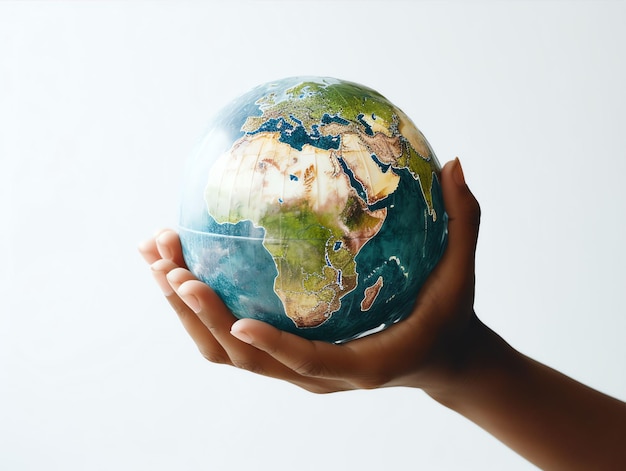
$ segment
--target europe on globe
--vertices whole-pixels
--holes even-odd
[[[406,114],[374,90],[358,84],[327,77],[292,77],[260,85],[238,98],[217,113],[189,159],[183,183],[179,231],[185,262],[193,274],[213,289],[237,318],[256,318],[309,339],[341,343],[381,330],[409,315],[420,288],[441,257],[447,240],[447,220],[439,182],[440,166],[431,147]]]

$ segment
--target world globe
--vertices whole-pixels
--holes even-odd
[[[238,98],[216,114],[189,159],[184,178],[179,231],[185,262],[192,273],[212,288],[237,318],[254,318],[309,339],[341,343],[382,330],[409,315],[421,287],[441,256],[447,241],[447,220],[439,182],[440,166],[430,145],[406,114],[374,90],[358,84],[327,77],[292,77],[260,85]]]

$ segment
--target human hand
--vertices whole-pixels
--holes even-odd
[[[442,258],[420,291],[410,316],[384,331],[340,345],[308,340],[279,330],[258,320],[235,318],[212,290],[185,269],[179,238],[175,231],[165,230],[140,246],[140,251],[151,266],[156,280],[204,357],[212,362],[229,364],[257,373],[285,380],[312,392],[323,393],[354,389],[400,386],[420,387],[437,401],[479,425],[542,469],[623,469],[626,458],[623,440],[626,408],[623,402],[605,395],[519,353],[478,320],[474,312],[474,259],[480,216],[480,207],[465,183],[459,162],[455,159],[442,169],[441,182],[449,223],[448,245]]]
[[[441,260],[422,288],[410,316],[382,332],[340,345],[308,340],[279,330],[266,323],[251,319],[237,320],[209,287],[196,279],[185,267],[179,239],[175,231],[165,230],[140,246],[140,251],[152,268],[156,280],[204,357],[211,362],[229,364],[261,374],[285,380],[313,392],[324,393],[344,390],[396,386],[431,387],[454,370],[466,347],[472,328],[477,322],[473,309],[474,289],[474,259],[480,216],[480,207],[465,183],[458,158],[442,168],[441,182],[449,224],[448,246]]]

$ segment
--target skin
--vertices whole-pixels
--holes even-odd
[[[444,166],[441,177],[444,199],[449,218],[449,242],[444,256],[423,287],[408,318],[382,332],[341,345],[306,340],[252,319],[237,320],[208,286],[198,280],[185,268],[178,236],[173,230],[163,230],[140,246],[140,252],[151,267],[156,281],[203,356],[211,362],[226,364],[289,382],[315,393],[398,386],[420,388],[438,402],[468,418],[533,463],[545,470],[626,470],[626,404],[590,388],[517,352],[479,320],[474,311],[474,264],[480,217],[479,205],[466,184],[460,163],[457,159]]]

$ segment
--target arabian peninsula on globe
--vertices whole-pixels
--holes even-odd
[[[263,320],[279,328],[312,339],[342,342],[384,329],[409,314],[419,290],[444,251],[447,235],[447,220],[438,178],[441,168],[427,140],[404,113],[376,91],[354,83],[326,77],[292,77],[258,86],[217,113],[189,160],[184,180],[179,232],[186,264],[195,276],[212,287],[237,318],[248,317]]]

